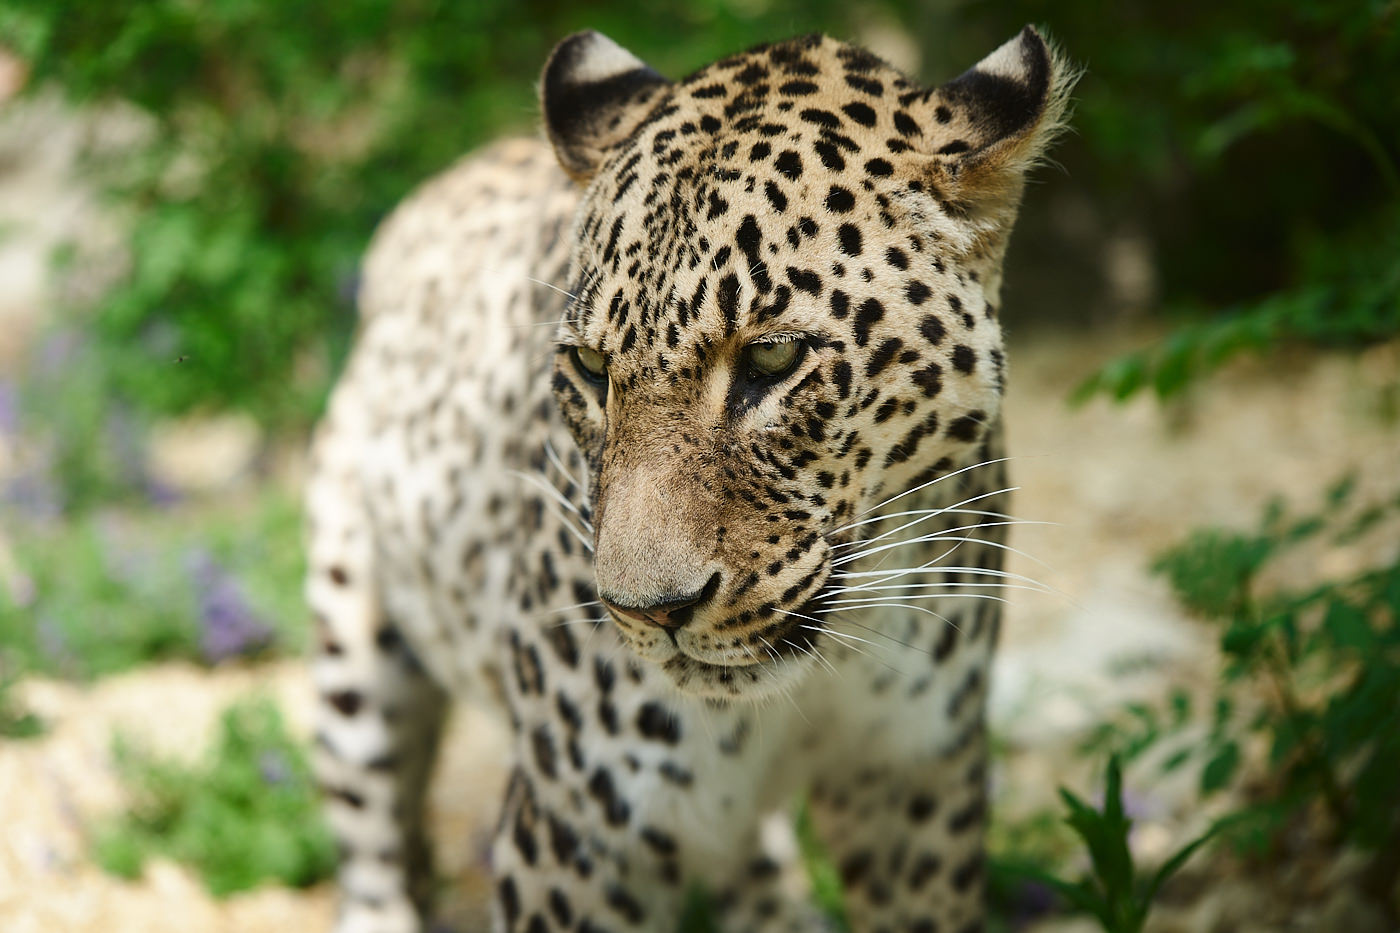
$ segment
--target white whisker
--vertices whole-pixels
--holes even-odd
[[[976,463],[936,478],[885,500],[861,512],[857,517],[866,515],[893,502],[943,481],[977,468],[1010,461],[1011,457],[1005,457]],[[835,534],[852,526],[849,524],[833,530],[830,534]]]
[[[538,617],[556,614],[576,609],[592,606],[602,606],[601,602],[597,600],[586,601],[568,606],[561,607],[554,609],[546,610],[532,614],[532,617]]]
[[[574,301],[578,301],[578,296],[564,289],[558,287],[548,282],[528,276],[525,276],[529,281],[550,289]]]
[[[573,486],[581,492],[584,488],[583,484],[578,481],[564,463],[553,447],[552,443],[547,439],[544,444],[544,449],[547,457],[550,461]]]
[[[845,555],[833,561],[833,566],[840,566],[885,551],[914,544],[939,541],[949,541],[960,540],[955,537],[948,537],[959,532],[972,531],[981,528],[988,528],[1024,524],[1040,524],[1032,521],[1013,520],[1000,522],[986,522],[952,527],[912,538],[867,548],[868,549]]]

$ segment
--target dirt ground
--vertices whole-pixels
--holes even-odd
[[[1360,470],[1364,487],[1390,488],[1400,472],[1400,431],[1377,417],[1380,388],[1400,370],[1400,346],[1381,347],[1362,357],[1284,358],[1235,366],[1185,402],[1163,410],[1148,398],[1118,408],[1099,401],[1073,411],[1062,400],[1091,365],[1148,338],[1016,335],[1007,411],[1020,516],[1053,524],[1018,527],[1012,543],[1025,554],[1009,567],[1057,588],[1058,595],[1021,594],[1010,607],[993,700],[993,723],[1012,753],[996,778],[997,800],[1018,811],[1047,802],[1056,783],[1084,779],[1070,762],[1071,738],[1124,697],[1155,695],[1171,679],[1209,674],[1210,635],[1180,614],[1161,584],[1144,570],[1153,552],[1201,523],[1250,524],[1267,498],[1276,493],[1310,505],[1324,483],[1350,469]],[[38,741],[0,743],[0,929],[10,933],[114,933],[310,931],[329,929],[331,892],[270,889],[217,902],[179,866],[156,863],[137,884],[104,875],[86,856],[86,827],[122,802],[110,760],[111,735],[117,728],[172,753],[196,755],[222,707],[253,690],[278,697],[294,727],[305,733],[311,696],[300,665],[287,663],[209,672],[184,665],[144,669],[84,688],[36,680],[21,685],[21,698],[51,725]],[[483,929],[482,854],[503,772],[501,732],[489,719],[459,715],[446,749],[434,808],[443,868],[460,882],[449,908],[460,930]],[[1154,787],[1155,809],[1140,821],[1135,844],[1148,858],[1168,850],[1189,818],[1186,788]],[[1219,906],[1177,921],[1170,929],[1224,929]]]

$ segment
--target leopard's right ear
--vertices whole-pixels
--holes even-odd
[[[574,34],[561,41],[550,55],[541,77],[540,96],[546,131],[562,167],[574,179],[583,183],[591,177],[609,149],[628,137],[671,83],[651,68],[604,35],[592,30]]]

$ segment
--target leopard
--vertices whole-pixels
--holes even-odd
[[[989,768],[985,707],[1001,615],[1010,509],[1001,403],[1007,371],[999,309],[1005,255],[1029,174],[1064,125],[1075,70],[1038,29],[1028,26],[957,77],[927,88],[861,47],[818,34],[757,46],[673,82],[600,32],[577,32],[553,48],[539,82],[542,134],[490,143],[413,191],[378,227],[362,265],[353,345],[311,441],[306,497],[307,598],[313,623],[314,766],[338,849],[336,933],[419,933],[434,924],[434,859],[427,804],[444,726],[453,708],[480,704],[507,722],[507,780],[489,849],[491,929],[508,933],[670,931],[700,897],[716,927],[729,933],[831,929],[804,884],[794,814],[826,859],[855,933],[970,933],[983,927]]]

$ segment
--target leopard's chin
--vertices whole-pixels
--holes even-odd
[[[650,658],[666,673],[681,692],[707,698],[760,700],[787,690],[808,675],[817,662],[818,647],[816,626],[805,620],[805,612],[792,615],[788,623],[774,632],[755,650],[746,651],[742,657],[735,657],[732,652],[699,652],[686,649],[683,644],[672,643],[671,650],[665,658]]]

